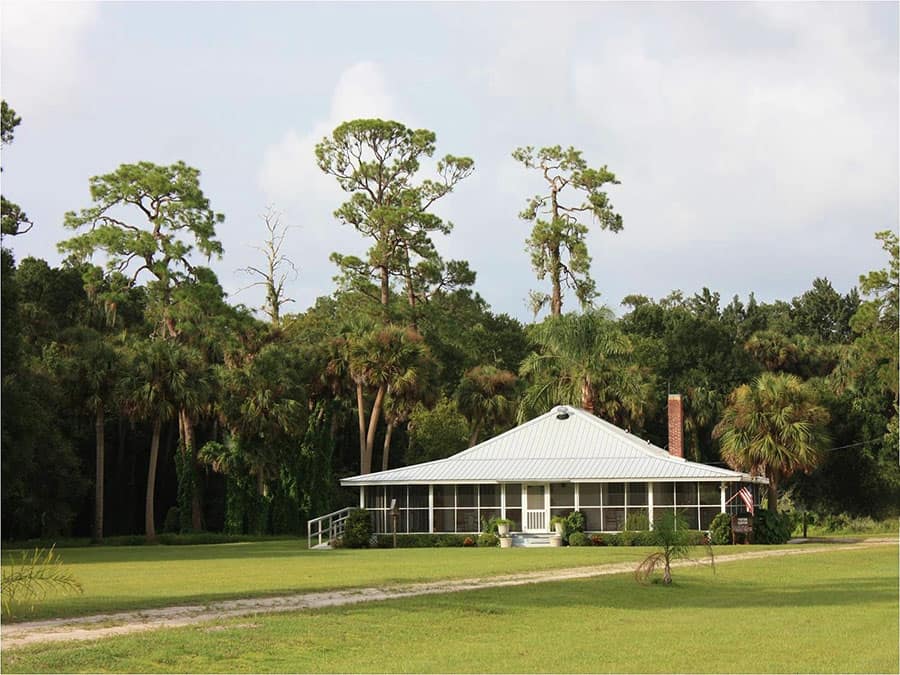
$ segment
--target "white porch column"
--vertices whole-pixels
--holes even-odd
[[[725,514],[726,510],[726,497],[727,483],[724,482],[720,484],[720,512]]]
[[[428,487],[428,529],[429,533],[434,533],[434,496],[433,485],[430,484]]]
[[[501,482],[500,486],[500,519],[506,519],[506,484]]]
[[[580,483],[573,483],[574,489],[574,510],[579,512],[580,508]]]
[[[359,508],[365,508],[365,486],[360,486],[359,504]]]
[[[647,498],[648,506],[648,513],[649,525],[651,530],[653,529],[654,517],[653,487],[655,485],[651,482],[646,483],[648,499]]]

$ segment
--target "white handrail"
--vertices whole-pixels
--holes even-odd
[[[345,522],[349,514],[353,507],[347,507],[308,521],[308,548],[313,548],[313,539],[317,537],[317,545],[330,542],[341,537],[344,531]]]

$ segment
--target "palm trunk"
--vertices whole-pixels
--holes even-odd
[[[146,536],[148,541],[154,541],[156,537],[154,518],[155,487],[157,466],[162,422],[160,418],[156,418],[154,421],[150,452],[145,505],[145,526]]]
[[[359,431],[360,455],[360,473],[367,473],[364,469],[365,465],[366,449],[366,422],[363,392],[363,386],[361,382],[356,382],[357,392],[358,423]]]
[[[191,487],[191,522],[193,531],[199,531],[203,529],[202,508],[202,503],[199,488],[199,477],[197,473],[196,452],[194,425],[189,413],[184,412],[185,451],[189,459],[188,468],[188,477]]]
[[[387,471],[389,464],[390,448],[393,430],[395,426],[393,422],[388,422],[386,432],[383,448],[382,463],[382,471]]]
[[[582,397],[581,405],[584,410],[594,415],[594,389],[589,378],[586,377],[582,382],[581,391],[581,399]]]
[[[96,447],[95,498],[95,512],[93,538],[95,542],[101,542],[103,538],[104,494],[105,459],[105,411],[101,405],[96,412],[95,423]]]
[[[372,459],[376,431],[386,390],[386,385],[382,385],[378,388],[369,421],[368,430],[365,443],[364,466],[363,474],[371,473]]]
[[[773,513],[777,513],[778,494],[777,485],[778,478],[774,473],[769,476],[768,495],[768,499],[767,510]]]
[[[669,558],[665,556],[664,566],[663,585],[671,585],[672,581],[670,562]]]
[[[477,442],[478,437],[480,432],[482,421],[480,420],[476,420],[469,439],[468,447],[473,447]]]

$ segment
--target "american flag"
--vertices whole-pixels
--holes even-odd
[[[737,498],[741,499],[746,507],[747,511],[752,515],[754,514],[753,496],[751,491],[748,486],[744,486],[727,501],[726,504]]]

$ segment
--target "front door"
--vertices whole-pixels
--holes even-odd
[[[527,533],[544,532],[548,531],[549,524],[548,520],[547,497],[548,493],[547,486],[543,485],[526,485],[525,504],[525,516],[523,520],[523,531]]]

